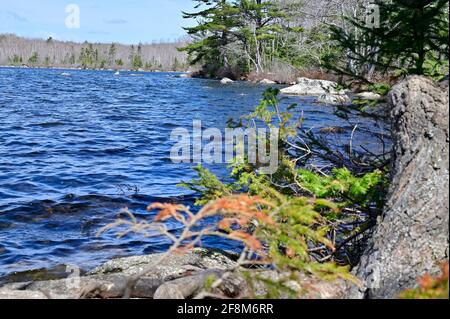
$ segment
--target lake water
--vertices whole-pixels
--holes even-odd
[[[248,83],[236,83],[226,86],[211,80],[177,78],[174,74],[158,73],[133,74],[125,72],[118,76],[106,71],[74,71],[0,68],[0,276],[29,269],[50,268],[62,264],[71,264],[89,269],[113,257],[153,253],[167,249],[169,243],[162,239],[145,239],[135,234],[118,240],[112,232],[96,237],[97,230],[115,219],[122,208],[128,207],[140,217],[152,218],[145,210],[148,204],[157,201],[181,202],[193,206],[194,195],[176,185],[181,181],[188,181],[195,176],[189,165],[172,163],[169,157],[171,147],[170,134],[175,127],[192,128],[192,119],[200,119],[204,127],[225,128],[228,118],[237,118],[252,111],[257,104],[265,87]],[[333,112],[333,108],[316,105],[313,98],[288,97],[283,103],[297,102],[305,113],[307,127],[345,125]],[[231,243],[209,238],[203,245],[229,250],[235,249]],[[226,173],[226,166],[216,164],[212,170],[223,177]],[[174,224],[168,226],[176,231],[178,226]],[[362,142],[367,143],[366,137],[361,136]],[[61,76],[64,71],[72,76]]]

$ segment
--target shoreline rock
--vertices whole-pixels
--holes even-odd
[[[291,95],[302,95],[319,96],[324,94],[345,95],[347,91],[338,89],[338,84],[334,82],[330,81],[322,80],[317,80],[305,78],[300,78],[297,80],[297,84],[283,89],[281,91],[282,94]]]
[[[270,85],[278,84],[276,82],[268,79],[264,79],[260,81],[259,80],[259,84]]]
[[[354,100],[355,99],[361,100],[376,101],[381,100],[384,98],[379,94],[371,92],[360,92],[362,93],[357,93],[353,95]]]
[[[41,281],[32,281],[6,284],[0,287],[0,298],[6,299],[10,298],[37,299],[77,299],[81,297],[90,298],[121,298],[127,286],[128,278],[142,272],[144,268],[162,256],[162,254],[154,254],[152,255],[120,258],[109,261],[78,278],[71,278]],[[168,287],[172,287],[181,282],[191,288],[193,294],[203,287],[206,279],[212,274],[219,274],[234,267],[236,263],[223,253],[204,249],[195,249],[191,252],[184,254],[170,254],[161,264],[154,267],[152,272],[140,278],[131,293],[132,298],[152,299],[159,288],[164,287],[158,294],[162,299],[165,295],[163,291]],[[185,299],[192,296],[184,295]]]
[[[255,290],[251,288],[245,276],[234,271],[237,263],[225,253],[198,248],[186,254],[169,254],[165,260],[153,268],[151,272],[140,277],[135,286],[131,289],[130,298],[145,299],[190,299],[201,296],[204,288],[210,280],[218,279],[210,292],[226,298],[249,298],[252,290],[255,297],[265,297],[268,291],[262,282],[253,282]],[[130,278],[140,273],[153,262],[162,256],[162,253],[144,256],[138,256],[114,259],[103,264],[81,277],[41,281],[33,281],[7,284],[0,287],[0,299],[113,299],[122,298],[128,287]],[[331,299],[342,298],[345,286],[342,281],[326,282],[305,274],[297,274],[298,280],[291,280],[288,284],[291,289],[298,292],[301,298],[308,299]],[[291,274],[282,274],[273,270],[258,271],[258,276],[272,280],[288,277]],[[290,298],[290,296],[282,294],[281,298]]]
[[[340,105],[347,104],[351,102],[351,99],[346,95],[332,94],[326,93],[328,94],[323,94],[318,97],[317,100],[318,103],[322,103],[328,105]]]

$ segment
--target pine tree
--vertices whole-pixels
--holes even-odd
[[[354,29],[350,32],[335,26],[331,28],[333,39],[337,41],[338,47],[347,53],[348,60],[337,64],[334,58],[327,60],[327,66],[341,75],[346,75],[364,82],[371,82],[375,67],[381,72],[386,73],[394,71],[395,75],[408,74],[414,74],[434,76],[438,76],[448,71],[448,52],[449,48],[448,31],[448,0],[395,0],[389,1],[375,0],[374,5],[378,7],[380,12],[380,26],[367,25],[365,16],[348,19]]]
[[[265,70],[266,66],[273,62],[275,58],[282,56],[287,43],[298,40],[298,32],[302,32],[302,28],[290,27],[289,22],[294,14],[290,12],[303,5],[299,0],[284,2],[272,0],[236,0],[232,2],[223,0],[219,1],[193,0],[208,7],[205,10],[191,14],[184,13],[184,18],[196,18],[199,23],[196,27],[185,28],[194,40],[192,44],[183,49],[188,52],[191,58],[191,64],[202,62],[206,70],[215,75],[222,69],[231,69],[243,72],[254,71],[261,73]],[[291,38],[286,41],[287,35]]]
[[[37,52],[33,52],[32,56],[28,59],[28,63],[33,64],[37,64],[39,60],[38,55],[38,53]]]
[[[108,56],[108,62],[109,66],[113,66],[115,63],[117,51],[116,45],[113,43],[112,43],[109,49]]]
[[[230,3],[226,0],[194,0],[197,4],[195,8],[206,7],[205,9],[195,13],[189,13],[183,12],[183,17],[187,19],[195,19],[200,22],[197,26],[185,28],[188,34],[193,36],[194,42],[180,50],[188,52],[191,59],[191,64],[201,63],[208,69],[208,73],[215,74],[218,70],[222,68],[226,69],[230,67],[229,55],[230,56],[228,45],[236,41],[235,33],[232,31],[237,25],[239,10],[234,4]]]
[[[254,65],[257,73],[263,72],[266,58],[274,55],[275,48],[269,44],[277,40],[284,31],[279,24],[272,23],[277,19],[288,15],[282,11],[278,1],[248,0],[241,0],[239,3],[240,14],[239,33],[247,56]]]

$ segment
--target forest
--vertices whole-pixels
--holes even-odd
[[[122,69],[156,71],[186,71],[187,55],[177,50],[187,42],[181,40],[175,43],[138,44],[129,46],[116,43],[107,44],[93,43],[80,43],[61,41],[50,38],[45,40],[24,38],[9,34],[2,34],[0,38],[0,65],[7,66],[52,67],[95,69]]]
[[[293,82],[299,75],[309,75],[313,78],[329,77],[333,74],[349,79],[368,83],[412,73],[438,77],[446,74],[448,67],[448,5],[447,1],[387,1],[353,0],[336,1],[332,0],[308,1],[284,0],[280,1],[244,0],[233,1],[219,0],[194,0],[197,4],[197,11],[184,13],[185,18],[199,21],[198,25],[186,29],[193,42],[182,50],[188,52],[191,63],[201,65],[201,74],[205,76],[239,78],[243,76],[257,79],[268,78],[283,83]]]

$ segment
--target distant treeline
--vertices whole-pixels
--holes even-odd
[[[183,71],[187,69],[187,54],[177,50],[184,46],[188,43],[182,40],[171,43],[162,43],[127,45],[115,43],[107,44],[86,42],[82,43],[60,41],[49,38],[47,40],[22,38],[11,34],[0,34],[0,65],[13,66],[48,67],[61,67],[95,69],[124,69],[156,71]]]

